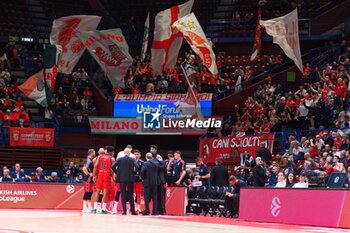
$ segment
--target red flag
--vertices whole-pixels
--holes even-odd
[[[259,6],[258,14],[257,19],[256,28],[255,39],[254,43],[253,52],[250,59],[252,61],[258,56],[261,50],[261,28],[260,24],[261,16],[261,6]]]

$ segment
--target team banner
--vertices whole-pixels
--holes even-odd
[[[155,18],[154,38],[151,51],[151,59],[152,67],[154,75],[161,75],[163,71],[174,67],[176,63],[177,59],[183,40],[182,33],[177,30],[178,29],[172,27],[173,23],[191,12],[194,0],[190,0],[180,5],[174,6],[158,13]]]
[[[83,185],[61,184],[21,183],[12,183],[2,182],[0,185],[0,209],[60,209],[64,209],[79,210],[83,207],[81,205],[81,201],[83,198],[84,190]]]
[[[70,74],[81,57],[85,49],[83,45],[79,39],[76,35],[77,32],[84,32],[96,29],[102,17],[97,16],[85,15],[73,15],[71,16],[64,17],[54,20],[53,23],[52,30],[50,36],[50,43],[56,45],[62,46],[62,53],[60,62],[59,67],[59,72],[67,74]]]
[[[99,64],[101,68],[102,68],[114,87],[119,86],[120,83],[122,83],[128,68],[131,64],[133,59],[129,53],[129,48],[123,35],[121,29],[117,28],[118,29],[112,29],[101,31],[91,31],[83,33],[76,33],[84,45]]]
[[[183,36],[190,45],[193,50],[200,57],[204,64],[208,69],[211,73],[216,74],[218,73],[215,55],[212,49],[212,43],[206,38],[205,34],[194,13],[185,16],[174,22],[172,26],[176,28],[181,32],[182,32]]]
[[[10,146],[24,146],[45,147],[53,147],[54,145],[54,129],[50,128],[27,128],[11,127],[10,130]]]
[[[259,148],[261,142],[265,142],[265,143],[271,152],[273,148],[274,138],[274,134],[267,134],[263,135],[257,135],[238,137],[228,137],[210,138],[200,139],[200,154],[201,158],[203,158],[205,163],[215,163],[215,159],[219,157],[226,163],[231,163],[240,164],[240,156],[244,151],[248,151],[254,158],[256,153]]]
[[[154,94],[150,95],[146,94],[120,94],[115,96],[115,101],[182,101],[186,99],[187,94]],[[210,93],[198,93],[197,96],[198,100],[209,101],[213,100],[212,99],[212,94]]]
[[[96,117],[89,117],[89,121],[92,135],[93,134],[136,134],[136,133],[141,131],[142,127],[141,123],[142,125],[141,119],[133,118],[118,118]]]
[[[273,43],[278,44],[289,58],[293,60],[301,72],[303,72],[303,67],[300,49],[299,41],[298,18],[297,7],[295,10],[284,16],[268,20],[260,20],[260,25],[266,29],[267,34],[273,37]]]

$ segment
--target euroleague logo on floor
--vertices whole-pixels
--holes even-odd
[[[67,193],[71,194],[75,192],[75,188],[74,185],[67,185],[66,189]]]
[[[276,217],[280,214],[281,206],[281,202],[279,198],[278,197],[274,197],[272,200],[271,205],[271,214],[275,217]]]

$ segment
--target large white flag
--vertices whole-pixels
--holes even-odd
[[[62,52],[61,59],[59,65],[59,72],[67,74],[71,73],[75,66],[78,62],[82,55],[85,50],[84,46],[76,35],[77,32],[83,32],[92,30],[96,29],[102,17],[97,16],[83,15],[74,15],[57,19],[53,21],[52,30],[50,36],[50,43],[56,45],[62,46]]]
[[[144,27],[145,27],[144,30],[143,41],[141,55],[141,60],[142,62],[145,58],[147,53],[147,49],[149,40],[149,28],[150,12],[148,12],[148,15],[145,22]]]
[[[303,67],[300,49],[299,41],[298,18],[297,7],[295,10],[284,16],[268,20],[260,20],[260,25],[266,29],[267,34],[273,37],[273,43],[278,44],[282,48],[284,52],[289,58],[293,60],[301,72],[303,72]]]
[[[152,56],[151,55],[152,63],[152,68],[155,75],[159,75],[162,74],[162,71],[170,68],[174,68],[177,60],[178,54],[182,44],[183,39],[182,37],[182,33],[177,30],[177,29],[172,27],[172,24],[180,18],[190,13],[194,2],[194,0],[191,0],[183,4],[175,6],[160,12],[156,16],[155,20],[154,39],[151,50]]]
[[[114,87],[118,86],[122,83],[128,68],[131,64],[133,59],[129,53],[129,48],[123,35],[121,29],[117,28],[118,29],[112,29],[101,31],[92,31],[81,33],[77,33],[77,35],[88,50],[104,71]]]
[[[216,74],[218,73],[215,57],[215,55],[212,49],[212,44],[208,40],[205,35],[205,34],[194,13],[185,16],[174,22],[173,27],[176,27],[179,31],[183,33],[183,36],[190,45],[193,50],[199,55],[204,64],[209,70],[211,73]]]

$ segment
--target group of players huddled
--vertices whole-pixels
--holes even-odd
[[[182,185],[186,174],[185,167],[185,163],[181,158],[181,151],[172,152],[168,150],[167,159],[163,160],[162,156],[158,154],[156,145],[150,145],[150,151],[145,156],[146,161],[141,160],[142,155],[139,150],[133,150],[132,145],[127,145],[125,149],[121,151],[115,156],[115,149],[111,146],[107,146],[98,150],[97,155],[94,149],[89,149],[88,154],[83,167],[84,177],[83,213],[117,214],[118,202],[121,195],[122,207],[122,214],[126,215],[129,211],[127,207],[127,202],[130,204],[130,214],[135,215],[141,213],[144,215],[161,215],[165,214],[165,189],[167,186]],[[153,208],[151,214],[149,206],[150,200],[153,200]],[[144,198],[144,208],[141,204]],[[95,198],[92,197],[95,192]],[[92,198],[94,202],[92,206]]]

